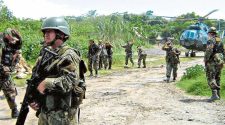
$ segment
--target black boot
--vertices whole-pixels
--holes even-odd
[[[95,77],[98,77],[98,70],[96,70],[95,73]]]
[[[90,75],[90,77],[94,75],[93,74],[91,70],[90,73],[89,77]]]
[[[17,108],[13,108],[15,109],[12,109],[11,116],[13,118],[17,118],[19,115],[19,110],[18,112]]]
[[[212,95],[210,99],[210,101],[220,100],[218,99],[220,99],[218,95],[217,94],[217,90],[212,90]]]

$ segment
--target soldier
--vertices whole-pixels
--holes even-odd
[[[207,47],[205,53],[204,60],[206,69],[206,73],[208,84],[212,91],[212,95],[210,99],[210,101],[214,101],[215,100],[220,99],[220,81],[221,71],[223,67],[224,59],[224,49],[223,44],[218,36],[217,37],[216,29],[215,27],[211,27],[208,32],[209,39],[208,39],[207,43]]]
[[[3,92],[10,108],[12,110],[11,115],[12,118],[14,118],[18,117],[19,111],[18,113],[17,106],[15,99],[17,92],[14,82],[13,83],[12,79],[11,75],[15,68],[15,67],[19,60],[19,52],[21,48],[22,44],[22,39],[19,33],[14,29],[8,28],[4,33],[0,35],[0,57],[1,55],[0,62],[1,62],[0,67],[0,79],[1,81],[0,86],[0,90],[3,90]]]
[[[107,62],[107,55],[108,57],[106,49],[105,44],[102,43],[102,41],[99,41],[100,54],[99,59],[99,69],[103,68],[103,66],[105,70],[106,69],[108,65]]]
[[[65,19],[60,17],[52,17],[48,18],[43,22],[41,30],[42,30],[45,44],[43,47],[47,48],[49,51],[45,49],[41,49],[40,55],[35,66],[32,71],[32,77],[38,76],[40,82],[37,89],[41,95],[36,99],[34,98],[29,104],[33,109],[37,111],[36,115],[38,115],[39,120],[37,125],[73,125],[77,124],[77,120],[75,117],[77,110],[78,105],[74,105],[74,100],[73,96],[74,86],[77,86],[79,79],[78,75],[80,58],[79,52],[68,46],[65,42],[70,36],[69,26]],[[35,101],[40,99],[42,103]]]
[[[162,50],[165,50],[166,52],[166,80],[164,80],[168,83],[169,83],[172,70],[173,70],[173,81],[175,81],[177,76],[178,64],[179,62],[180,64],[179,57],[180,53],[181,53],[177,48],[173,48],[172,45],[171,41],[167,41],[162,48]]]
[[[90,72],[90,76],[93,76],[93,67],[95,71],[95,77],[99,76],[98,75],[98,71],[99,61],[100,50],[99,46],[95,44],[94,40],[89,40],[89,44],[88,57],[88,68]]]
[[[140,68],[141,64],[142,59],[143,61],[143,68],[146,68],[146,59],[147,55],[144,51],[141,46],[139,46],[137,47],[138,57],[138,68]]]
[[[133,41],[129,41],[131,42],[127,41],[127,44],[122,46],[124,48],[125,48],[126,57],[125,58],[125,68],[129,67],[128,66],[128,59],[130,59],[130,62],[132,63],[132,67],[133,65],[134,67],[133,56],[132,52],[133,53],[132,51]]]
[[[108,69],[111,69],[112,67],[112,63],[113,49],[112,51],[113,46],[108,42],[106,42],[105,46],[107,53],[107,57],[108,65],[109,65]]]

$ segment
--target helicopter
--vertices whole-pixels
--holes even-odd
[[[188,51],[184,53],[187,58],[190,54],[191,57],[195,57],[196,55],[196,51],[205,51],[208,39],[208,33],[209,27],[205,24],[202,22],[207,18],[206,17],[215,12],[219,10],[218,9],[214,9],[216,10],[213,10],[204,16],[200,18],[196,19],[197,18],[187,19],[182,19],[185,20],[198,20],[197,23],[191,25],[186,29],[182,32],[179,41],[180,41],[180,45],[187,49],[188,49]],[[215,22],[215,19],[206,19],[208,20],[214,20]]]

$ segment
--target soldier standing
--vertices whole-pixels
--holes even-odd
[[[133,57],[132,47],[133,45],[133,41],[131,41],[129,42],[128,40],[127,44],[122,46],[124,48],[125,48],[126,57],[125,58],[125,68],[129,67],[128,66],[128,59],[130,59],[130,61],[132,64],[132,66],[134,66]]]
[[[97,78],[98,74],[99,59],[100,51],[101,51],[98,45],[95,44],[94,40],[89,40],[89,44],[88,55],[88,68],[90,72],[90,76],[93,76],[93,67],[95,71],[95,75]]]
[[[162,50],[165,50],[166,52],[166,80],[165,80],[168,84],[170,80],[171,73],[173,70],[173,81],[175,81],[177,76],[178,64],[179,62],[180,64],[179,57],[180,53],[181,53],[177,48],[173,48],[172,45],[171,41],[167,41],[162,48]]]
[[[208,84],[212,91],[212,95],[210,99],[210,101],[214,101],[215,100],[220,99],[220,81],[221,71],[223,67],[224,59],[224,49],[223,44],[218,36],[217,37],[216,29],[215,27],[211,27],[208,33],[209,39],[207,43],[207,47],[205,53],[204,60],[206,69],[206,73]]]
[[[146,68],[146,59],[147,55],[144,51],[141,46],[139,46],[137,47],[138,57],[138,68],[140,68],[141,64],[142,59],[143,61],[143,68]]]
[[[106,69],[108,65],[107,60],[107,55],[108,57],[106,49],[105,44],[102,43],[102,41],[99,41],[100,54],[99,59],[99,69],[103,68],[103,66],[105,70]]]
[[[68,46],[65,42],[70,36],[69,26],[65,19],[60,17],[52,17],[46,19],[43,23],[41,29],[43,33],[45,45],[44,47],[48,49],[51,53],[46,51],[45,49],[42,49],[36,65],[33,69],[32,76],[39,78],[40,82],[37,89],[41,95],[36,99],[34,98],[30,105],[33,109],[37,111],[36,115],[38,115],[39,120],[38,125],[77,125],[77,120],[75,117],[77,110],[78,105],[74,105],[74,102],[72,94],[74,90],[74,86],[77,86],[79,79],[78,73],[79,69],[79,65],[80,59],[79,52]],[[41,100],[41,103],[36,101],[37,100]],[[54,52],[56,54],[50,54]],[[57,56],[54,55],[57,54]]]
[[[108,69],[111,69],[112,67],[112,63],[113,49],[112,51],[113,46],[108,42],[106,42],[105,46],[107,53],[107,57],[108,65],[109,65]]]
[[[0,90],[3,90],[3,92],[10,108],[12,110],[11,115],[12,118],[14,118],[18,117],[19,111],[18,113],[17,106],[17,105],[15,101],[15,98],[17,94],[17,91],[14,83],[13,83],[11,75],[14,70],[16,65],[19,61],[19,52],[22,46],[22,39],[18,32],[14,29],[8,28],[0,37],[0,45],[1,43],[0,52],[0,63],[1,61],[0,68],[0,79],[1,81],[0,86]]]

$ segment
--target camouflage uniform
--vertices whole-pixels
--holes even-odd
[[[142,59],[143,61],[143,68],[146,68],[146,59],[147,55],[139,45],[138,49],[137,53],[138,51],[138,68],[140,68]]]
[[[8,28],[5,33],[0,35],[0,43],[1,45],[0,50],[0,54],[1,60],[0,58],[1,65],[0,79],[1,81],[0,86],[0,90],[3,90],[3,92],[7,100],[9,106],[12,111],[12,115],[11,113],[12,118],[14,118],[18,116],[17,103],[16,105],[15,99],[17,92],[14,82],[13,83],[11,75],[14,70],[16,65],[19,61],[19,54],[22,44],[22,40],[18,32],[12,29]],[[13,39],[17,39],[16,43],[15,44],[11,44],[7,38],[6,39],[7,34],[15,38]]]
[[[205,56],[204,58],[206,70],[206,75],[208,83],[212,91],[212,95],[211,99],[214,100],[219,99],[220,97],[220,83],[221,71],[223,67],[224,59],[224,49],[223,44],[218,37],[213,37],[208,40],[207,48],[205,52]]]
[[[60,56],[57,58],[53,58],[42,64],[38,71],[39,71],[38,74],[42,74],[40,78],[45,79],[46,85],[46,94],[42,98],[42,99],[44,103],[40,108],[39,120],[38,124],[41,125],[75,125],[77,121],[75,117],[75,112],[76,114],[77,107],[71,107],[71,91],[73,88],[74,84],[77,84],[78,80],[78,67],[80,59],[78,55],[75,51],[64,44],[63,45],[56,49],[52,50],[54,52],[58,54]],[[43,53],[38,59],[43,58],[48,59],[50,58],[48,54]],[[33,72],[37,70],[35,65]],[[69,112],[74,111],[71,113]],[[39,63],[38,61],[37,64]]]
[[[106,48],[104,44],[100,44],[99,46],[100,50],[99,63],[99,69],[103,68],[104,65],[104,69],[106,69],[108,65],[107,60],[107,55],[108,57],[107,53]]]
[[[90,41],[88,42],[93,42],[93,44],[89,45],[88,56],[88,68],[90,72],[90,76],[93,76],[93,68],[94,68],[96,76],[98,75],[99,58],[100,52],[100,47],[99,49],[98,45],[95,44],[94,41]]]
[[[172,47],[171,43],[170,42],[166,42],[164,46],[163,45],[162,50],[165,50],[166,52],[166,78],[167,76],[166,82],[169,82],[172,70],[173,70],[173,80],[175,81],[177,76],[178,64],[179,62],[180,64],[179,57],[179,56],[181,52],[177,49]]]
[[[126,55],[125,60],[125,64],[127,67],[128,63],[128,59],[130,59],[130,61],[132,64],[133,67],[134,65],[133,58],[133,54],[132,49],[133,43],[132,42],[128,42],[127,45],[124,45],[121,47],[125,48]]]
[[[109,66],[108,69],[111,69],[112,63],[113,49],[112,51],[113,46],[111,44],[107,43],[106,42],[105,46],[107,53],[107,58]]]
[[[32,71],[32,78],[36,77],[37,81],[41,81],[38,86],[37,89],[40,96],[35,99],[31,100],[30,105],[32,108],[32,103],[38,104],[39,106],[38,110],[36,114],[39,118],[38,125],[76,125],[78,121],[75,114],[76,114],[80,103],[78,103],[77,98],[74,93],[75,89],[79,86],[79,74],[78,76],[80,70],[79,66],[80,60],[80,56],[79,52],[69,47],[64,42],[69,38],[70,34],[69,30],[69,26],[65,19],[57,17],[52,17],[45,20],[42,25],[42,31],[45,36],[49,34],[53,29],[56,35],[53,41],[47,41],[44,47],[52,51],[51,53],[42,48],[39,57],[35,66]],[[45,87],[42,93],[39,88],[41,85]]]

